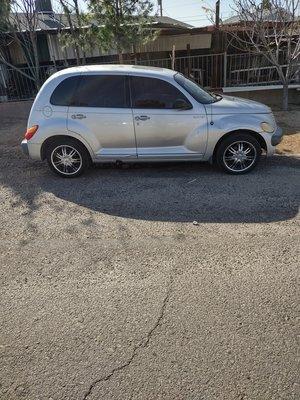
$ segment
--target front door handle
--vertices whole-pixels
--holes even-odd
[[[136,115],[135,120],[140,121],[138,120],[142,121],[145,121],[150,119],[150,117],[149,116],[141,115],[142,116],[137,116]]]
[[[86,118],[86,115],[82,114],[74,114],[70,117],[73,119],[82,119]]]

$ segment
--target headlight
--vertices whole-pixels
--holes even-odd
[[[262,122],[260,125],[262,130],[265,132],[270,133],[274,132],[274,125],[273,127],[270,123],[266,122]]]

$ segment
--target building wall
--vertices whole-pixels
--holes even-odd
[[[272,89],[270,90],[247,91],[231,92],[233,93],[227,92],[224,94],[244,98],[260,102],[265,104],[271,107],[274,107],[281,110],[282,104],[282,89]],[[295,105],[299,105],[299,111],[300,109],[300,94],[299,90],[295,89],[289,89],[289,103]]]
[[[148,43],[148,44],[137,49],[137,53],[145,53],[149,52],[153,53],[164,52],[171,52],[174,44],[175,46],[175,51],[186,50],[188,43],[190,46],[191,50],[200,49],[205,49],[209,50],[211,46],[211,34],[197,34],[193,35],[189,34],[183,34],[179,35],[160,35],[155,41]],[[59,43],[58,35],[50,34],[48,36],[48,43],[51,60],[61,61],[67,59],[74,59],[75,55],[74,50],[71,48],[62,49]],[[86,52],[86,57],[89,58],[118,54],[114,49],[108,52],[102,52],[99,48],[95,48],[91,51]],[[130,48],[128,52],[133,52]],[[83,57],[82,52],[80,57]]]
[[[211,45],[211,34],[198,34],[194,35],[188,34],[181,34],[179,35],[165,35],[161,36],[156,40],[147,44],[147,45],[141,47],[139,52],[143,53],[144,52],[157,52],[172,51],[173,45],[175,45],[175,50],[186,50],[188,43],[191,50],[198,49],[210,49]]]
[[[9,50],[11,62],[13,65],[17,65],[24,64],[26,63],[26,59],[25,59],[23,50],[18,42],[12,41],[11,41],[9,45]]]
[[[13,65],[19,65],[26,64],[26,59],[24,55],[24,51],[19,43],[13,40],[10,43],[8,49],[9,47],[10,60]],[[41,62],[49,62],[50,60],[48,48],[48,46],[46,34],[42,33],[44,34],[39,34],[37,37],[37,44],[38,48],[39,60]],[[30,51],[28,47],[27,46],[27,51]],[[30,42],[25,43],[28,45],[29,43]]]

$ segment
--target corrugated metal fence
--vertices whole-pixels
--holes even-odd
[[[245,54],[231,54],[222,53],[218,54],[214,54],[184,57],[177,57],[174,61],[171,58],[161,59],[136,61],[130,60],[125,61],[126,64],[132,64],[168,68],[172,68],[192,78],[201,85],[207,88],[213,89],[225,87],[230,87],[256,85],[264,85],[279,84],[280,80],[276,68],[269,64],[267,60],[261,55]],[[56,66],[52,65],[42,66],[39,69],[39,84],[36,83],[30,68],[13,69],[0,64],[0,102],[33,99],[38,91],[38,87],[52,74],[57,71],[66,67],[60,66]],[[300,59],[299,63],[296,67],[295,76],[293,82],[300,84]],[[111,62],[103,64],[111,64],[116,62]],[[284,64],[281,68],[285,68]]]

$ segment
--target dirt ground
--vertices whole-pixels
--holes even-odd
[[[283,141],[277,147],[277,154],[300,154],[300,105],[297,109],[295,106],[288,112],[276,111],[274,113],[279,126],[283,128],[283,131],[285,135]]]

